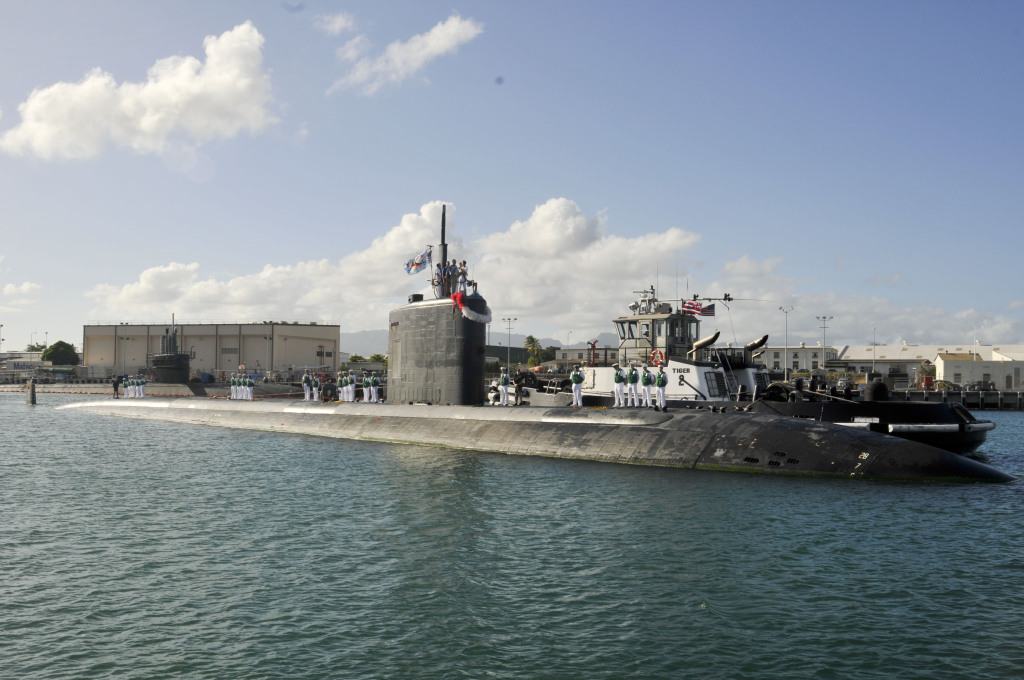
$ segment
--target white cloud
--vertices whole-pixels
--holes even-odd
[[[772,258],[758,262],[752,259],[748,255],[744,255],[734,261],[726,263],[723,268],[723,273],[732,276],[749,278],[753,278],[767,276],[773,274],[778,265],[782,263],[783,257]]]
[[[372,95],[386,85],[399,83],[417,73],[433,60],[454,51],[483,32],[483,25],[471,19],[464,19],[457,15],[452,15],[425,33],[414,36],[405,42],[397,41],[389,44],[382,54],[375,58],[361,56],[365,51],[366,43],[352,41],[338,55],[355,62],[348,74],[333,83],[328,90],[329,94],[341,89],[360,88],[365,95]]]
[[[3,286],[3,293],[5,296],[20,295],[31,295],[41,290],[42,286],[38,284],[30,282],[24,282],[23,284],[17,285],[9,283]]]
[[[355,62],[369,52],[371,45],[370,41],[366,36],[360,35],[350,40],[341,47],[336,50],[336,55],[340,61]]]
[[[112,75],[94,67],[79,83],[59,83],[33,91],[19,107],[22,122],[0,136],[0,149],[8,154],[49,159],[88,159],[101,153],[108,145],[135,150],[140,153],[162,153],[175,143],[193,147],[217,139],[232,138],[244,130],[255,134],[277,121],[267,108],[272,98],[269,78],[262,70],[262,49],[264,38],[249,21],[218,36],[208,36],[204,41],[206,63],[194,57],[172,56],[157,61],[149,70],[145,83],[117,83]]]
[[[828,316],[827,343],[868,344],[874,336],[880,343],[906,339],[912,343],[967,342],[974,334],[1006,344],[1024,339],[1024,321],[985,310],[949,310],[900,306],[881,297],[836,295],[792,275],[786,265],[771,258],[760,263],[745,255],[725,265],[718,274],[706,277],[681,266],[696,256],[701,236],[674,226],[629,238],[610,233],[604,215],[587,215],[568,198],[553,198],[534,208],[531,214],[502,230],[474,240],[461,239],[456,209],[448,203],[449,259],[466,260],[496,318],[514,316],[520,319],[513,331],[563,339],[571,329],[575,343],[612,331],[611,319],[626,313],[635,291],[657,284],[660,298],[697,294],[714,298],[730,292],[733,302],[717,302],[717,316],[703,319],[703,333],[722,330],[722,342],[746,343],[768,332],[771,344],[783,345],[786,317],[778,307],[793,305],[788,317],[789,341],[815,343],[822,339],[820,316]],[[430,293],[426,275],[407,276],[402,264],[438,240],[442,203],[437,201],[403,217],[365,249],[334,260],[305,261],[227,277],[205,276],[199,263],[174,263],[145,270],[132,284],[96,286],[86,294],[96,305],[89,313],[90,319],[148,320],[176,315],[179,320],[313,320],[340,323],[343,332],[386,329],[389,311],[403,304],[411,292]],[[681,285],[683,276],[691,281],[685,289]],[[679,282],[671,283],[677,269]]]
[[[418,213],[407,215],[364,250],[346,255],[337,261],[319,260],[281,266],[265,266],[261,271],[226,279],[202,278],[199,263],[174,263],[145,270],[136,282],[120,286],[100,285],[85,293],[97,305],[89,314],[94,319],[147,319],[168,317],[174,312],[180,319],[318,320],[339,322],[345,331],[386,328],[388,313],[414,291],[430,294],[426,275],[407,276],[403,263],[439,240],[442,202],[425,204]],[[629,299],[629,291],[655,283],[659,261],[666,269],[676,256],[694,247],[700,237],[677,227],[629,239],[605,233],[604,218],[585,216],[574,202],[560,197],[538,205],[526,220],[514,222],[508,229],[467,244],[458,234],[454,206],[448,205],[449,258],[469,261],[471,278],[477,279],[490,305],[504,313],[547,321],[552,328],[587,326],[599,331],[609,330],[610,298]],[[435,262],[441,255],[435,247]]]
[[[343,32],[353,30],[355,26],[355,21],[353,15],[343,12],[332,15],[319,15],[316,17],[315,24],[317,28],[332,36],[337,36]]]

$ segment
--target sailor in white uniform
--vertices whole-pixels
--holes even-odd
[[[582,384],[584,376],[579,364],[575,364],[573,370],[570,374],[570,380],[572,388],[572,408],[582,408]]]
[[[629,368],[626,372],[626,380],[627,394],[626,399],[628,407],[636,407],[638,404],[638,391],[639,373],[632,362],[629,362]]]
[[[620,368],[619,363],[612,363],[614,384],[614,404],[613,408],[622,408],[626,405],[624,396],[626,376],[624,371]]]
[[[375,370],[372,374],[370,381],[371,385],[371,402],[375,403],[379,403],[379,390],[380,380]]]
[[[506,367],[501,367],[499,381],[500,402],[502,406],[508,406],[509,404],[508,396],[509,386],[511,383],[511,378],[506,369]]]
[[[641,384],[642,404],[644,408],[652,408],[651,393],[652,387],[654,383],[654,377],[645,363],[642,367],[641,380],[640,379]]]
[[[655,378],[656,394],[656,409],[664,411],[666,407],[666,390],[668,379],[668,375],[665,371],[665,366],[661,365]]]
[[[302,377],[302,381],[304,392],[304,401],[309,401],[311,397],[311,378],[307,370]]]

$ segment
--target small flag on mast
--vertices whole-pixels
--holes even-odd
[[[711,304],[704,307],[700,312],[702,316],[715,316],[715,304]]]
[[[431,246],[428,246],[426,250],[414,258],[409,260],[405,264],[405,268],[408,274],[415,274],[427,268],[431,265]]]

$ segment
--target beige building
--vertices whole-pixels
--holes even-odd
[[[190,368],[193,375],[208,373],[218,378],[242,370],[248,373],[278,373],[286,379],[308,367],[336,371],[348,358],[348,354],[339,357],[340,326],[336,325],[312,323],[263,322],[259,323],[177,324],[178,351],[191,354]],[[83,364],[91,378],[114,374],[131,374],[146,370],[151,355],[162,353],[163,339],[173,331],[172,324],[118,324],[114,325],[85,325],[83,342]]]

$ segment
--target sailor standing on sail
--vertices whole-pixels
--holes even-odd
[[[625,400],[624,395],[626,378],[625,373],[620,367],[619,363],[612,363],[614,382],[614,404],[613,408],[621,408],[625,406]]]
[[[309,401],[311,397],[311,378],[307,369],[304,373],[302,377],[302,382],[304,390],[304,401]]]
[[[666,396],[665,398],[668,376],[665,370],[665,366],[661,365],[655,378],[656,392],[656,410],[664,411],[666,408]]]
[[[628,371],[626,372],[627,384],[627,394],[626,399],[628,407],[637,407],[638,403],[638,391],[639,373],[632,362],[630,362]]]
[[[573,370],[570,374],[570,380],[572,384],[572,408],[582,408],[582,384],[584,377],[579,364],[575,364]]]
[[[499,379],[499,388],[501,399],[501,405],[505,406],[509,405],[508,395],[509,387],[511,380],[510,376],[507,372],[505,367],[501,367],[500,371],[501,371]]]
[[[642,404],[644,408],[652,408],[651,393],[651,389],[654,382],[654,375],[649,371],[648,367],[645,363],[642,367],[641,382],[641,389],[643,401]]]

